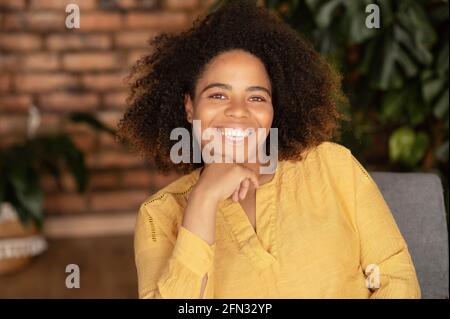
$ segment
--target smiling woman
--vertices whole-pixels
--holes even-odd
[[[178,170],[188,174],[204,163],[182,163],[175,165],[170,158],[170,149],[176,142],[169,139],[170,134],[174,128],[192,129],[188,116],[194,117],[199,113],[192,107],[197,104],[203,114],[208,107],[219,108],[229,104],[233,107],[227,111],[228,119],[221,124],[231,124],[230,112],[255,112],[256,108],[265,114],[265,121],[271,121],[271,127],[279,128],[278,147],[279,160],[301,160],[303,151],[339,135],[338,127],[344,115],[337,110],[337,104],[344,101],[340,88],[340,77],[299,33],[292,29],[273,13],[268,12],[251,1],[226,1],[224,5],[212,14],[197,19],[191,28],[179,34],[161,34],[151,41],[152,53],[137,61],[130,76],[131,90],[128,100],[129,107],[119,125],[119,135],[130,142],[134,149],[153,161],[161,171]],[[242,100],[248,108],[239,109]],[[271,117],[266,116],[271,108]]]
[[[197,81],[195,92],[193,98],[189,94],[185,94],[185,106],[188,122],[192,123],[193,118],[200,120],[202,125],[198,136],[203,136],[203,132],[208,129],[217,129],[221,134],[222,140],[220,144],[231,144],[230,148],[235,150],[233,159],[236,160],[237,149],[243,148],[243,160],[246,166],[257,172],[260,164],[256,160],[251,164],[247,155],[251,152],[250,148],[255,148],[255,152],[261,151],[259,147],[265,142],[267,136],[257,135],[256,146],[250,143],[249,136],[245,136],[244,132],[254,131],[262,129],[268,134],[273,122],[272,88],[271,81],[264,65],[259,58],[243,50],[238,50],[230,50],[219,54],[206,65],[201,76]],[[202,140],[199,144],[203,148],[208,141]],[[224,158],[227,154],[221,154]]]
[[[183,171],[185,175],[151,196],[141,205],[137,219],[135,235],[135,252],[140,298],[419,298],[420,292],[415,271],[407,246],[384,199],[372,178],[347,148],[330,140],[338,135],[339,122],[344,116],[336,109],[340,98],[339,77],[302,37],[273,14],[256,5],[254,1],[231,1],[202,19],[198,19],[190,29],[177,35],[164,34],[151,41],[155,49],[152,54],[139,60],[134,69],[128,109],[119,125],[120,137],[128,140],[162,171],[177,169]],[[183,128],[192,132],[195,121],[201,121],[201,131],[213,130],[225,144],[234,149],[251,147],[249,131],[279,129],[275,144],[265,134],[257,137],[256,150],[259,154],[264,151],[263,145],[276,144],[279,161],[274,171],[267,174],[259,172],[263,162],[246,157],[242,163],[236,163],[236,156],[232,155],[231,162],[172,163],[169,152],[176,141],[169,139],[174,129]],[[201,134],[196,134],[198,146],[204,150],[210,141]]]

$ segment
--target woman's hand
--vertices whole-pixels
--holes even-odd
[[[245,198],[251,183],[256,189],[259,185],[257,175],[254,171],[242,165],[233,163],[214,163],[205,166],[195,187],[197,192],[208,198],[211,198],[218,202],[231,197],[232,200],[236,202]]]
[[[184,214],[182,225],[193,233],[198,235],[211,245],[215,240],[216,213],[219,201],[229,198],[231,196],[234,201],[245,198],[251,182],[255,187],[259,187],[257,176],[255,172],[239,164],[229,163],[213,163],[204,167],[199,179],[190,193],[186,208]]]

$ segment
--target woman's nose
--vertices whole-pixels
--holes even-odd
[[[245,104],[246,103],[238,102],[233,102],[226,108],[225,113],[225,115],[231,117],[239,118],[244,117],[248,117],[249,113],[249,112]]]

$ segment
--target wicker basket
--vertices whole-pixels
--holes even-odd
[[[47,247],[47,243],[45,239],[33,224],[22,225],[15,212],[14,208],[8,203],[2,203],[0,206],[0,275],[13,273],[22,269],[31,261],[33,257],[43,252]]]

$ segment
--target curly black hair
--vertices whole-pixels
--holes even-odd
[[[339,99],[345,99],[340,88],[341,76],[314,49],[312,45],[286,23],[274,12],[257,5],[256,1],[228,1],[213,12],[197,18],[189,30],[174,34],[163,33],[150,40],[150,44],[154,49],[152,53],[139,59],[132,69],[129,77],[130,83],[130,94],[127,100],[128,108],[118,125],[118,137],[120,141],[128,141],[135,150],[154,163],[157,169],[163,173],[173,169],[187,174],[204,163],[175,164],[170,161],[170,149],[176,142],[169,139],[172,128],[183,127],[191,131],[191,124],[187,121],[184,106],[184,95],[189,94],[193,101],[195,96],[195,86],[206,64],[213,58],[219,54],[232,49],[242,49],[259,58],[266,67],[272,86],[274,115],[272,127],[278,127],[278,160],[303,160],[302,152],[340,134],[340,121],[346,117],[338,110]]]

